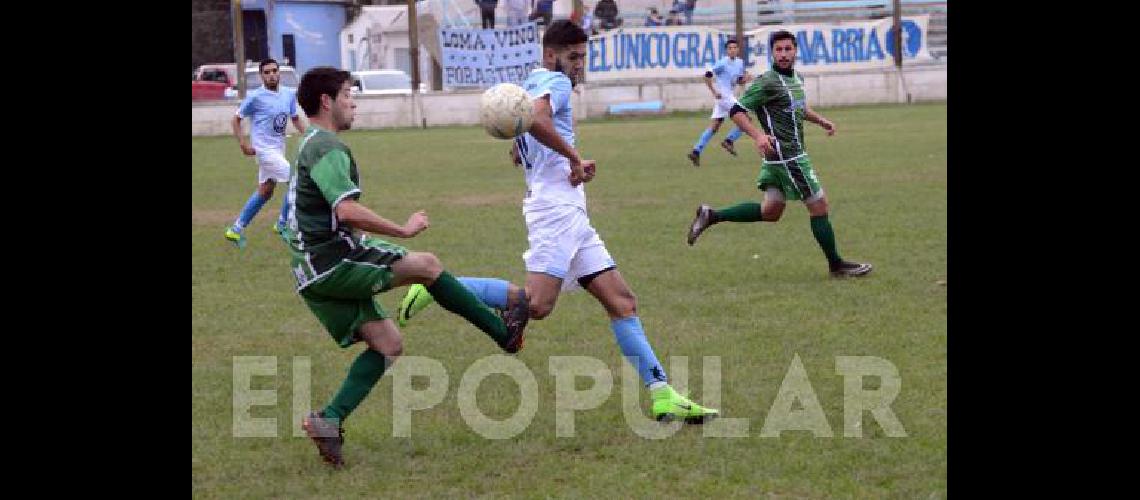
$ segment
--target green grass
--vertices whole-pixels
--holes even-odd
[[[270,229],[281,200],[279,191],[250,227],[250,246],[238,253],[221,235],[254,188],[255,167],[230,137],[193,138],[192,261],[192,484],[197,497],[665,497],[689,497],[925,498],[946,496],[946,317],[947,187],[946,105],[940,104],[823,109],[840,129],[835,138],[809,126],[807,144],[829,198],[840,251],[845,258],[875,263],[875,272],[862,280],[831,280],[802,206],[791,203],[779,224],[723,224],[708,230],[695,247],[685,245],[684,235],[698,202],[721,206],[759,198],[754,182],[759,164],[750,140],[740,142],[736,159],[715,146],[728,130],[722,129],[695,170],[684,156],[707,122],[707,114],[684,114],[637,120],[604,120],[579,123],[578,144],[586,157],[598,160],[598,177],[586,187],[591,218],[636,294],[648,338],[676,380],[668,356],[689,356],[687,388],[703,402],[702,356],[720,356],[722,368],[720,408],[724,416],[749,419],[747,438],[706,438],[699,427],[684,428],[666,440],[642,439],[625,424],[621,409],[621,359],[602,308],[583,292],[563,296],[551,318],[530,324],[526,348],[517,356],[537,377],[540,398],[533,424],[511,440],[486,440],[465,425],[456,397],[461,376],[474,361],[499,351],[483,334],[435,306],[405,329],[405,353],[441,360],[451,379],[445,400],[434,408],[412,414],[412,438],[392,437],[392,380],[386,375],[347,423],[346,471],[327,471],[309,440],[292,436],[292,357],[311,358],[313,408],[326,404],[361,347],[339,350],[293,291],[286,250]],[[433,226],[414,240],[399,240],[411,249],[434,252],[456,275],[497,276],[521,283],[525,276],[521,254],[528,245],[519,206],[524,189],[522,175],[506,161],[507,143],[493,140],[476,127],[345,132],[359,166],[366,205],[400,223],[414,210],[427,209]],[[903,387],[891,406],[908,436],[890,438],[868,412],[864,414],[862,438],[843,437],[843,379],[836,371],[836,356],[878,356],[896,365]],[[554,385],[547,358],[559,355],[590,356],[604,361],[615,373],[614,392],[599,408],[577,413],[575,438],[555,437]],[[835,438],[815,437],[808,431],[788,431],[775,439],[759,435],[794,355],[799,354]],[[236,438],[232,436],[233,356],[278,356],[278,376],[254,378],[253,389],[277,389],[277,406],[255,407],[253,417],[277,417],[278,438]],[[501,375],[486,379],[478,392],[480,409],[496,419],[511,415],[520,401],[515,383]],[[382,304],[394,314],[404,289],[380,295]]]

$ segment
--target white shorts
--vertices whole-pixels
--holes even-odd
[[[581,288],[577,279],[616,266],[596,231],[591,225],[585,212],[577,207],[556,207],[549,209],[524,214],[528,233],[529,249],[522,254],[527,271],[548,274],[562,279],[562,291],[569,291]]]
[[[717,101],[717,102],[712,111],[711,119],[719,119],[728,117],[730,111],[734,105],[738,104],[737,100],[733,95],[728,95]]]
[[[283,152],[271,149],[257,149],[256,154],[256,160],[259,168],[258,177],[258,184],[262,184],[268,180],[272,179],[278,182],[289,182],[290,178],[290,165],[284,156]]]

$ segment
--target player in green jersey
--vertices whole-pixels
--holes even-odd
[[[292,270],[302,299],[342,349],[362,340],[368,347],[354,361],[339,391],[322,411],[312,413],[303,420],[303,427],[325,461],[335,466],[342,466],[343,420],[356,408],[403,351],[401,332],[372,296],[396,287],[421,283],[442,307],[465,318],[491,337],[505,352],[514,353],[522,347],[524,330],[530,314],[524,297],[499,317],[448,272],[432,253],[414,252],[361,232],[410,239],[430,226],[425,212],[413,213],[402,226],[376,214],[359,202],[361,192],[357,167],[350,149],[336,137],[339,131],[350,129],[355,110],[349,72],[320,66],[305,73],[296,95],[311,124],[301,141],[288,196],[291,207],[286,228],[281,232],[292,252]]]
[[[831,136],[836,132],[836,125],[808,107],[802,77],[793,70],[796,53],[796,38],[789,31],[778,31],[770,37],[770,50],[774,61],[772,69],[757,78],[741,97],[729,114],[737,126],[752,138],[764,159],[757,182],[758,189],[765,192],[764,203],[745,202],[715,210],[705,203],[699,206],[688,233],[687,244],[692,245],[707,228],[720,222],[777,222],[782,215],[786,200],[803,200],[809,212],[812,232],[828,260],[830,272],[835,277],[864,276],[872,270],[871,264],[850,262],[842,259],[836,248],[834,232],[828,217],[827,199],[804,145],[803,125],[806,120],[819,125]],[[748,111],[755,112],[764,131],[757,129],[748,118]]]

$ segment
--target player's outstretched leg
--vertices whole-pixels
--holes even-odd
[[[680,419],[690,424],[701,424],[719,416],[718,410],[701,406],[674,390],[668,383],[668,379],[645,335],[637,310],[636,298],[615,267],[612,267],[579,280],[603,305],[611,319],[611,328],[621,351],[631,365],[636,368],[641,379],[650,391],[652,402],[651,413],[656,420],[664,422]]]
[[[520,302],[521,288],[505,280],[493,278],[469,277],[460,277],[456,279],[488,307],[498,310],[502,314],[508,313],[511,306],[516,305]],[[405,327],[410,320],[433,303],[434,299],[424,286],[420,284],[410,286],[399,307],[398,314],[398,323],[400,327]]]
[[[497,315],[448,272],[442,269],[442,265],[436,257],[429,253],[412,253],[397,261],[392,267],[396,275],[395,285],[399,286],[417,283],[424,284],[427,292],[445,309],[464,318],[488,335],[503,349],[509,353],[515,353],[522,348],[525,327],[529,319],[529,312],[527,307],[511,307],[504,316]]]
[[[698,237],[709,227],[720,222],[753,222],[764,221],[766,212],[760,204],[753,202],[743,202],[732,206],[715,210],[705,204],[700,205],[697,209],[695,217],[689,228],[687,239],[688,245],[693,245]]]

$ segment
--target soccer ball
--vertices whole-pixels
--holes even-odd
[[[533,103],[525,90],[521,87],[512,83],[500,83],[488,89],[482,94],[480,110],[481,123],[488,134],[498,139],[511,139],[528,131],[533,122]]]

